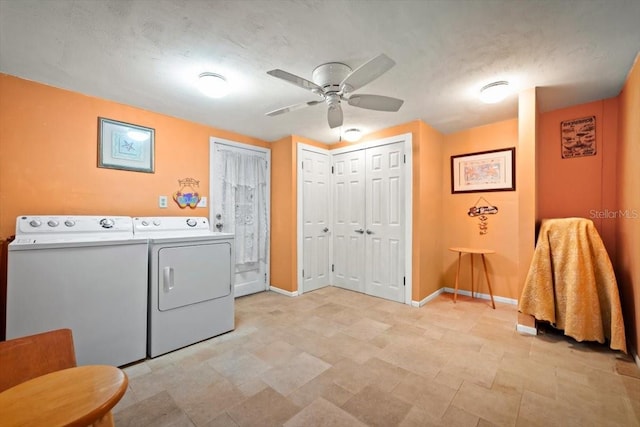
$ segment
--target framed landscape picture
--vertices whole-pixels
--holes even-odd
[[[451,156],[451,191],[453,194],[458,193],[463,193],[497,191],[515,191],[515,147],[511,148],[487,151]]]

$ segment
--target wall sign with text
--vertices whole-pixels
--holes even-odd
[[[596,149],[595,116],[591,116],[583,118],[570,120],[561,122],[561,136],[562,158],[571,158],[596,155]]]

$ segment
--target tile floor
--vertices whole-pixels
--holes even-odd
[[[455,306],[449,294],[444,294],[419,309],[332,287],[328,287],[293,299],[270,291],[236,299],[236,327],[235,331],[124,369],[130,378],[127,392],[114,411],[116,426],[194,426],[203,427],[226,426],[566,426],[640,426],[640,379],[617,374],[615,367],[620,354],[600,345],[578,343],[554,332],[532,337],[515,332],[516,306],[497,304],[493,311],[487,301],[461,297]]]

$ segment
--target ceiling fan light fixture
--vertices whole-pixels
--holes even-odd
[[[497,82],[490,83],[484,86],[480,89],[480,98],[482,102],[490,104],[497,103],[505,99],[510,93],[509,82],[505,81],[495,81]]]
[[[362,134],[361,130],[356,128],[352,128],[345,130],[343,133],[343,137],[346,141],[351,142],[355,142],[359,140],[361,138]]]
[[[198,87],[201,92],[207,96],[214,98],[221,98],[227,95],[230,89],[227,80],[221,75],[215,73],[207,72],[199,74]]]

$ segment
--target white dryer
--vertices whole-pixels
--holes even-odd
[[[81,365],[94,364],[122,365],[146,358],[147,322],[147,242],[133,239],[133,226],[131,217],[75,216],[22,216],[17,218],[16,239],[8,246],[8,259],[6,333],[8,339],[60,328],[71,328],[73,335],[77,363]]]
[[[224,333],[234,329],[233,257],[234,239],[232,234],[211,232],[207,218],[171,217],[142,217],[133,219],[135,238],[148,239],[149,249],[149,313],[148,356],[154,357]]]

